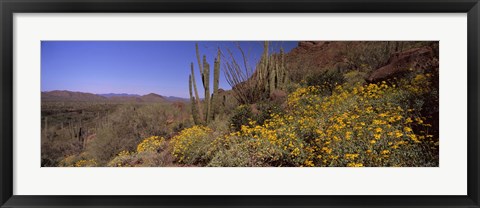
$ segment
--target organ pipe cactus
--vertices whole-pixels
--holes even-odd
[[[194,74],[193,63],[191,63],[191,74],[189,80],[189,88],[193,88],[196,94],[190,93],[190,98],[193,106],[192,109],[192,114],[194,118],[194,122],[197,124],[205,123],[209,123],[211,119],[213,119],[215,114],[214,112],[216,108],[216,103],[213,99],[218,92],[219,83],[220,59],[220,51],[218,50],[217,57],[214,64],[213,95],[210,94],[210,66],[206,59],[206,57],[204,54],[202,62],[200,58],[201,56],[197,43],[196,46],[196,56],[199,69],[204,89],[204,102],[203,107],[200,102],[200,98],[197,89]],[[196,115],[200,115],[200,119],[195,120]]]

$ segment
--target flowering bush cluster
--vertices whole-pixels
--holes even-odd
[[[210,147],[210,144],[213,139],[213,132],[210,128],[202,126],[193,126],[193,127],[185,129],[176,136],[172,138],[171,143],[173,147],[172,155],[176,158],[178,162],[185,164],[191,165],[198,164],[203,165],[208,159],[206,153]]]
[[[78,155],[73,155],[66,157],[62,160],[59,162],[59,166],[62,167],[94,167],[98,165],[96,160],[94,159],[90,159],[89,155],[85,154],[87,153],[83,153]]]
[[[412,97],[427,87],[428,82],[418,81],[425,78],[420,77],[400,87],[384,82],[377,84],[359,85],[350,89],[345,89],[341,86],[336,86],[330,96],[322,96],[319,87],[309,86],[300,88],[289,95],[285,113],[280,115],[273,113],[270,118],[262,124],[258,124],[254,121],[242,126],[240,130],[214,138],[208,137],[212,135],[209,129],[202,127],[195,127],[185,130],[175,138],[174,155],[179,162],[190,163],[198,159],[198,155],[191,153],[200,151],[206,155],[202,160],[209,159],[206,163],[211,166],[336,166],[340,167],[387,166],[438,166],[438,136],[433,133],[432,124],[428,123],[429,119],[421,116],[419,107],[412,104]]]
[[[113,167],[122,167],[145,166],[160,166],[167,161],[162,161],[165,159],[161,153],[162,150],[166,149],[168,144],[163,137],[156,136],[152,136],[145,139],[137,145],[136,152],[131,152],[124,150],[117,154],[117,156],[111,160],[108,164],[108,166]]]
[[[159,150],[165,142],[165,140],[163,137],[155,136],[151,136],[151,137],[144,139],[141,143],[137,145],[137,151],[138,153],[145,152],[155,152]]]

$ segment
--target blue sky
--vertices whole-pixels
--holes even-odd
[[[235,48],[235,44],[240,43],[241,47],[247,52],[250,60],[258,61],[263,50],[263,41],[242,41],[238,42],[226,41],[42,41],[41,48],[41,91],[65,90],[94,93],[126,93],[142,95],[152,93],[168,96],[188,97],[188,79],[190,72],[190,63],[194,62],[197,87],[201,89],[201,81],[195,54],[195,43],[199,43],[200,53],[206,55],[212,70],[211,74],[213,78],[213,64],[217,48],[229,48],[235,51],[235,56],[239,56],[239,52]],[[274,41],[270,43],[271,51],[278,51],[282,46],[286,52],[297,46],[298,41]],[[224,77],[222,68],[220,79],[220,89],[231,89]],[[201,90],[198,94],[203,94]]]

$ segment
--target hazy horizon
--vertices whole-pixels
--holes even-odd
[[[60,90],[98,94],[107,94],[111,93],[118,94],[131,94],[144,95],[153,93],[164,96],[171,96],[183,98],[189,98],[188,77],[190,73],[190,63],[193,62],[197,87],[202,87],[195,51],[195,43],[199,44],[200,53],[206,56],[212,71],[217,48],[231,48],[237,58],[241,54],[234,48],[236,43],[240,43],[250,59],[252,66],[258,61],[263,50],[262,41],[42,41],[41,54],[41,92]],[[298,41],[272,41],[270,50],[277,52],[282,47],[287,52],[297,46]],[[231,89],[224,77],[222,68],[219,83],[219,87],[225,90]],[[209,74],[213,77],[213,71]]]

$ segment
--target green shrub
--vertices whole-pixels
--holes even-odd
[[[316,71],[310,74],[306,77],[306,86],[319,86],[320,92],[321,94],[326,95],[331,95],[333,90],[335,86],[343,84],[345,80],[343,74],[340,70],[333,68],[329,69],[320,71]]]
[[[234,110],[233,114],[230,119],[230,123],[232,128],[236,131],[240,130],[241,126],[244,125],[248,124],[248,123],[253,116],[253,114],[250,105],[240,105]]]
[[[282,114],[283,110],[279,104],[272,102],[260,102],[260,103],[249,105],[242,105],[237,108],[230,120],[231,127],[236,131],[239,131],[243,125],[249,125],[250,122],[255,122],[255,124],[262,125],[266,120],[270,119],[272,114]]]
[[[343,75],[344,77],[345,84],[344,85],[345,88],[351,89],[356,86],[360,85],[364,85],[366,83],[365,78],[367,77],[367,73],[357,70],[353,70],[348,72]]]

